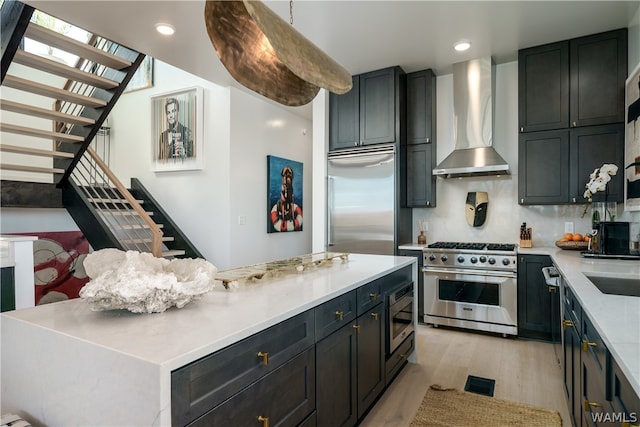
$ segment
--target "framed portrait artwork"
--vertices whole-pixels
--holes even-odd
[[[632,211],[640,210],[640,62],[631,73],[626,81],[625,90],[625,152],[624,175],[624,194],[625,210]]]
[[[146,56],[141,63],[139,67],[134,74],[123,92],[126,93],[143,89],[153,87],[153,79],[154,57]]]
[[[152,153],[152,163],[154,171],[174,171],[203,169],[203,90],[200,86],[172,92],[151,97],[152,125],[151,139]]]
[[[303,212],[302,208],[303,198],[303,163],[274,156],[267,155],[267,212],[268,216],[267,223],[267,233],[298,231],[303,231]]]

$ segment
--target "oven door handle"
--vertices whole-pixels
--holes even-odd
[[[429,267],[425,267],[421,270],[425,273],[457,274],[498,277],[513,278],[517,278],[517,272],[501,271],[480,270],[468,269],[441,269]]]

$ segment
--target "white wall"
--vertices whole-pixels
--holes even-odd
[[[111,167],[124,184],[128,186],[130,177],[138,178],[168,213],[207,260],[222,269],[283,258],[311,252],[311,228],[305,225],[311,222],[311,123],[255,96],[236,89],[224,88],[163,63],[155,60],[153,88],[123,94],[110,116],[112,154]],[[202,86],[204,94],[204,166],[202,170],[186,171],[156,172],[152,171],[151,142],[151,96],[194,86]],[[304,216],[303,231],[278,234],[267,234],[266,157],[268,153],[302,162],[304,166]],[[245,216],[246,225],[238,225],[238,216]]]

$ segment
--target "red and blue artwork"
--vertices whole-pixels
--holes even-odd
[[[267,155],[268,211],[267,232],[271,233],[295,231],[303,231],[303,163],[274,156]]]

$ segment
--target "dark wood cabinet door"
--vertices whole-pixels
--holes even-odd
[[[570,107],[570,127],[591,126],[601,124],[622,123],[624,119],[625,92],[624,90],[627,73],[627,29],[623,29],[579,38],[570,40],[570,68],[571,72]]]
[[[426,143],[415,145],[407,145],[406,149],[407,161],[406,189],[407,195],[406,207],[435,207],[436,177],[432,175],[432,171],[435,164],[434,143]]]
[[[383,303],[376,306],[356,319],[356,325],[359,328],[356,335],[357,339],[357,375],[358,419],[364,414],[380,394],[385,386],[384,342],[384,322],[385,316]]]
[[[569,123],[569,43],[565,41],[520,50],[518,56],[519,78],[519,132],[526,132],[567,128]]]
[[[567,203],[569,194],[569,130],[564,130],[519,134],[519,146],[518,150],[519,162],[518,191],[520,204],[558,204]]]
[[[606,163],[616,164],[619,168],[617,174],[613,176],[607,187],[608,194],[607,201],[624,202],[624,124],[613,124],[572,129],[570,135],[570,185],[569,197],[571,203],[585,203],[589,202],[584,197],[585,185],[589,182],[591,173]],[[594,194],[593,200],[604,201],[604,192]]]
[[[424,70],[407,74],[407,144],[418,144],[431,143],[435,134],[436,120],[435,122],[436,102],[435,90],[436,88],[436,79],[435,75],[431,69]]]
[[[359,76],[352,77],[353,86],[351,90],[345,94],[339,95],[330,92],[329,103],[329,142],[330,150],[353,148],[358,146],[360,139],[360,101]]]
[[[316,344],[316,380],[317,384],[316,406],[317,426],[354,426],[357,421],[357,386],[356,332],[353,327],[353,323],[349,323]]]
[[[633,388],[615,360],[612,357],[611,362],[610,391],[611,389],[611,405],[614,413],[620,414],[624,414],[624,420],[632,425],[640,423],[640,398]]]
[[[563,328],[563,339],[563,371],[565,391],[567,396],[570,416],[573,418],[575,426],[581,426],[582,422],[582,404],[581,399],[582,395],[581,388],[581,362],[580,337],[574,325]],[[566,322],[574,322],[568,312],[565,312],[563,320]]]
[[[361,145],[366,145],[396,142],[396,76],[399,72],[397,67],[392,67],[363,74],[359,76],[360,102],[360,139]]]
[[[0,269],[0,312],[15,310],[15,272],[14,267],[4,267]]]
[[[552,298],[558,298],[557,292],[551,293],[548,288],[541,269],[552,265],[550,257],[545,255],[519,255],[517,274],[517,287],[518,337],[538,339],[548,341],[552,341],[552,327],[551,320]]]
[[[240,426],[253,427],[264,425],[259,418],[267,418],[270,425],[279,426],[297,426],[302,422],[314,411],[316,399],[315,368],[315,348],[311,347],[304,352],[224,402],[217,407],[193,422],[188,426]]]

